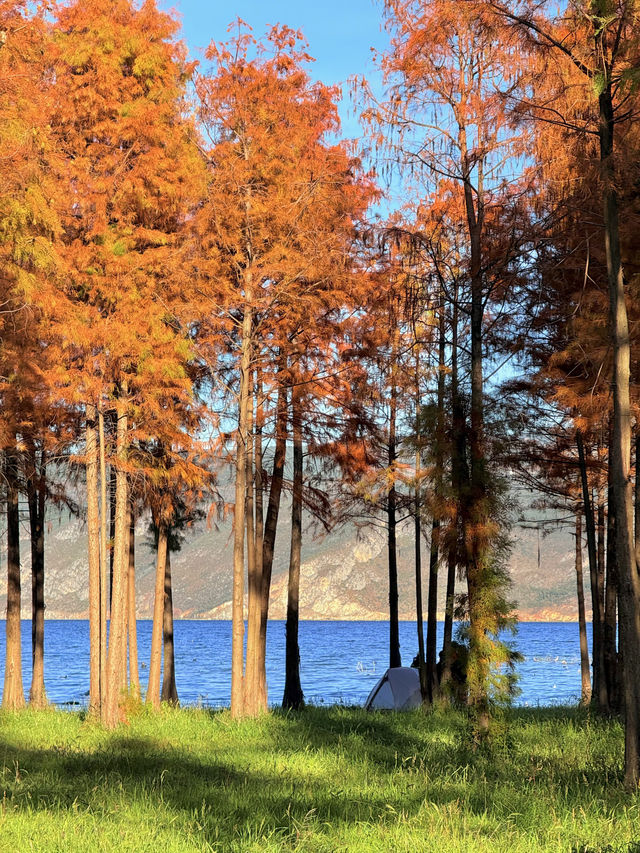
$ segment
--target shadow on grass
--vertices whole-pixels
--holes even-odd
[[[523,746],[518,729],[534,721],[552,728],[583,725],[585,717],[559,709],[515,712],[506,735],[487,752],[471,750],[466,719],[460,714],[368,714],[360,710],[310,708],[296,714],[275,713],[256,723],[230,723],[228,716],[205,712],[192,715],[189,744],[179,741],[183,721],[178,710],[158,719],[157,735],[140,734],[134,721],[131,730],[120,730],[93,746],[72,745],[47,748],[24,747],[0,739],[1,779],[5,802],[13,809],[60,811],[81,809],[105,816],[123,808],[161,808],[179,816],[183,826],[193,824],[198,813],[198,830],[206,841],[231,848],[245,832],[275,833],[293,845],[300,826],[311,815],[318,826],[384,821],[393,813],[413,818],[427,800],[439,806],[460,805],[468,812],[484,815],[504,790],[534,792],[538,784],[546,797],[560,791],[567,811],[583,806],[585,793],[602,799],[603,808],[611,810],[629,799],[611,779],[611,769],[576,761],[550,761],[545,756],[544,743]]]

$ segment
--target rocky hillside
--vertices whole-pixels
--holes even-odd
[[[384,528],[372,528],[358,532],[352,526],[317,539],[307,531],[303,555],[301,590],[301,617],[305,619],[385,619],[387,611],[387,566]],[[536,530],[514,529],[515,545],[511,559],[512,599],[517,602],[520,618],[527,620],[574,620],[577,612],[572,539],[568,532],[560,531],[539,539],[540,559],[538,566],[538,535]],[[190,532],[181,551],[172,556],[176,615],[185,618],[230,618],[231,576],[231,528],[227,523],[213,530],[203,526]],[[87,617],[86,531],[82,522],[64,515],[49,519],[47,541],[46,591],[47,613],[48,618]],[[152,611],[153,579],[153,558],[145,520],[140,520],[136,530],[137,596],[140,618],[150,618]],[[407,528],[399,530],[398,543],[401,618],[413,619],[415,604],[412,531]],[[274,618],[283,618],[286,606],[289,525],[284,519],[279,527],[274,568],[271,613]],[[29,544],[26,537],[22,543],[23,563],[24,617],[28,617],[30,604]],[[5,609],[5,594],[0,597],[0,613]]]

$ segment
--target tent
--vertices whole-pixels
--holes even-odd
[[[419,673],[416,668],[405,667],[389,668],[371,691],[364,705],[365,710],[392,710],[401,711],[410,710],[421,706],[422,700],[420,689]]]

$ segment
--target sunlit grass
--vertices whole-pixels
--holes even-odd
[[[498,724],[489,750],[472,750],[464,717],[453,713],[387,715],[342,708],[308,709],[297,715],[272,714],[254,722],[234,722],[227,713],[166,709],[157,717],[144,711],[132,716],[130,724],[110,734],[78,715],[52,711],[0,715],[0,764],[2,788],[0,851],[225,851],[327,851],[434,851],[438,853],[498,851],[574,851],[578,853],[640,853],[640,796],[626,794],[622,787],[622,730],[619,722],[599,719],[573,709],[520,709]]]

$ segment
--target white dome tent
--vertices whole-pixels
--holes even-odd
[[[371,691],[364,705],[365,710],[387,710],[404,711],[419,708],[422,703],[420,688],[419,673],[417,669],[408,667],[389,668],[380,679]]]

